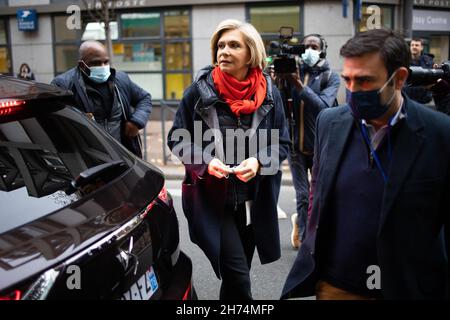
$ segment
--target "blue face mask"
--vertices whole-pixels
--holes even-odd
[[[395,97],[395,91],[392,95],[388,102],[384,104],[381,103],[381,94],[387,85],[393,78],[396,72],[394,72],[384,85],[379,89],[367,91],[360,91],[352,92],[346,88],[346,100],[351,109],[354,118],[360,120],[360,119],[371,120],[377,119],[383,116],[389,109],[392,102]]]
[[[305,64],[306,63],[308,66],[313,67],[320,59],[320,52],[316,50],[309,48],[304,51],[306,52],[302,54],[301,57]]]
[[[105,83],[108,79],[111,74],[109,65],[96,67],[88,67],[85,62],[81,60],[83,63],[90,71],[89,79],[97,83]]]

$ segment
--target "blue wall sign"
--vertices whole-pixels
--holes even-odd
[[[18,27],[19,31],[36,31],[38,28],[38,22],[36,10],[32,9],[20,9],[22,10],[17,10],[17,15]]]

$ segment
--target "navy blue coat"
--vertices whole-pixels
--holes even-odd
[[[110,68],[114,78],[114,83],[119,91],[121,100],[122,100],[128,121],[133,122],[140,129],[144,128],[150,116],[152,105],[151,95],[132,81],[126,73]],[[86,113],[94,113],[94,107],[92,101],[88,98],[83,78],[77,66],[59,75],[52,80],[51,84],[73,92],[77,107],[82,111]],[[138,141],[138,137],[129,142],[122,133],[122,143],[131,151],[138,156],[142,156]]]
[[[328,62],[322,59],[316,66],[310,67],[305,64],[300,64],[300,76],[303,83],[307,72],[309,75],[309,80],[305,87],[299,92],[294,87],[293,102],[294,107],[293,111],[295,122],[294,142],[295,150],[312,153],[314,146],[314,136],[316,119],[321,110],[335,106],[338,91],[340,84],[340,79],[338,74],[330,69]],[[304,108],[301,110],[301,102],[304,102]],[[302,135],[302,146],[300,139]]]
[[[197,75],[197,79],[185,92],[177,111],[173,126],[168,135],[168,146],[181,160],[185,166],[186,172],[182,187],[182,203],[184,213],[188,221],[191,240],[201,248],[210,261],[218,278],[220,278],[219,262],[220,252],[220,234],[225,205],[225,197],[227,189],[227,180],[214,177],[207,173],[208,164],[213,157],[223,158],[223,137],[219,129],[217,113],[215,108],[215,104],[226,103],[219,99],[212,80],[211,67],[204,69]],[[280,164],[287,156],[289,141],[281,98],[277,89],[272,85],[270,77],[266,75],[268,86],[266,99],[253,115],[252,128],[256,130],[250,139],[255,139],[263,129],[278,129],[279,137],[276,141],[269,141],[267,149],[259,149],[253,156],[259,159],[265,169],[270,170],[270,175],[259,174],[255,177],[256,181],[255,196],[251,209],[251,222],[253,226],[255,243],[261,263],[268,263],[279,259],[281,251],[277,215],[277,203],[280,189],[281,177]],[[208,129],[218,129],[213,131],[213,137],[205,142],[202,138]],[[190,138],[186,140],[175,137],[184,129],[185,133],[189,134]],[[195,121],[202,126],[200,130],[197,125],[197,132],[194,125]],[[193,157],[197,157],[197,161],[193,164]]]
[[[443,298],[448,297],[449,267],[444,245],[443,226],[450,224],[450,118],[427,108],[405,97],[405,106],[407,117],[399,130],[397,139],[393,149],[392,160],[384,193],[377,236],[377,250],[378,262],[381,272],[381,290],[385,299],[410,299]],[[340,108],[325,109],[318,117],[316,127],[316,138],[312,184],[312,206],[305,239],[285,283],[281,298],[315,295],[314,287],[320,276],[317,271],[318,263],[324,250],[324,236],[321,232],[329,221],[330,213],[330,192],[335,181],[336,173],[354,122],[348,106]]]

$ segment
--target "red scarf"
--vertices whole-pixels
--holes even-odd
[[[215,67],[212,73],[215,86],[221,96],[229,106],[232,112],[238,117],[242,114],[250,114],[257,110],[262,104],[266,96],[267,82],[260,68],[250,68],[246,80],[240,81],[225,72],[222,72],[219,67]]]

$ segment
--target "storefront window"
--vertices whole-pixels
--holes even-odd
[[[190,25],[189,24],[189,13],[186,9],[182,11],[171,11],[165,12],[164,19],[164,33],[166,38],[188,38],[190,33],[189,29]]]
[[[436,35],[431,35],[430,38],[429,45],[429,49],[428,51],[426,47],[423,52],[428,52],[432,54],[434,57],[434,62],[438,64],[442,63],[449,60],[449,54],[448,50],[449,46],[449,38],[448,36]],[[447,47],[447,50],[443,49]]]
[[[0,20],[0,45],[6,45],[7,43],[7,35],[6,24],[5,20]]]
[[[161,73],[137,73],[127,72],[131,80],[148,92],[151,93],[152,100],[160,100],[164,98],[162,85],[163,83],[163,77]]]
[[[128,38],[139,37],[160,37],[160,13],[131,13],[127,14],[121,14],[121,23],[122,37]]]
[[[166,44],[165,50],[166,60],[166,70],[190,70],[191,65],[190,64],[190,43],[187,41],[180,43],[170,43]]]
[[[113,52],[111,56],[111,64],[116,70],[126,72],[134,82],[149,92],[154,100],[167,99],[181,99],[184,89],[189,86],[192,78],[191,59],[190,16],[189,10],[184,9],[172,10],[155,10],[154,12],[118,13],[117,20],[110,23]],[[105,37],[103,25],[97,22],[89,22],[83,31],[73,32],[66,29],[66,15],[54,16],[56,73],[62,73],[75,66],[78,59],[78,49],[82,41],[89,40],[98,40],[104,43]]]
[[[166,75],[166,99],[171,100],[181,100],[183,92],[192,82],[192,78],[190,73],[170,73]]]
[[[119,70],[134,71],[162,71],[162,56],[160,43],[136,42],[131,43],[113,43],[113,57],[112,59],[114,67]]]
[[[258,6],[252,7],[249,8],[249,17],[251,22],[255,27],[261,34],[268,33],[274,33],[278,34],[279,30],[281,26],[286,26],[293,27],[295,32],[300,32],[300,7],[297,5],[287,5],[285,6],[266,6],[262,7]]]
[[[69,29],[66,24],[67,22],[67,16],[55,16],[54,19],[54,23],[55,29],[54,27],[55,41],[57,42],[72,41],[76,41],[79,37],[79,30],[75,29]]]
[[[84,30],[81,41],[91,40],[95,40],[99,41],[107,39],[106,38],[104,23],[94,22],[89,22]],[[118,39],[118,29],[117,22],[112,20],[109,24],[110,28],[110,36],[112,40],[114,40]]]
[[[10,49],[8,44],[8,40],[6,24],[6,20],[4,20],[0,19],[0,73],[9,74],[11,74],[11,62]]]
[[[279,42],[279,31],[281,26],[293,28],[293,37],[289,43],[290,44],[297,44],[301,40],[300,7],[299,5],[262,6],[259,5],[255,6],[248,7],[248,18],[250,21],[260,33],[265,45],[267,56],[273,55],[275,51],[270,45],[272,41]]]
[[[68,44],[70,45],[59,45],[55,46],[56,73],[62,73],[76,66],[78,59],[78,46]]]
[[[362,4],[362,18],[357,27],[357,32],[362,32],[366,31],[370,29],[379,28],[383,28],[394,29],[394,8],[393,6],[374,4]]]

